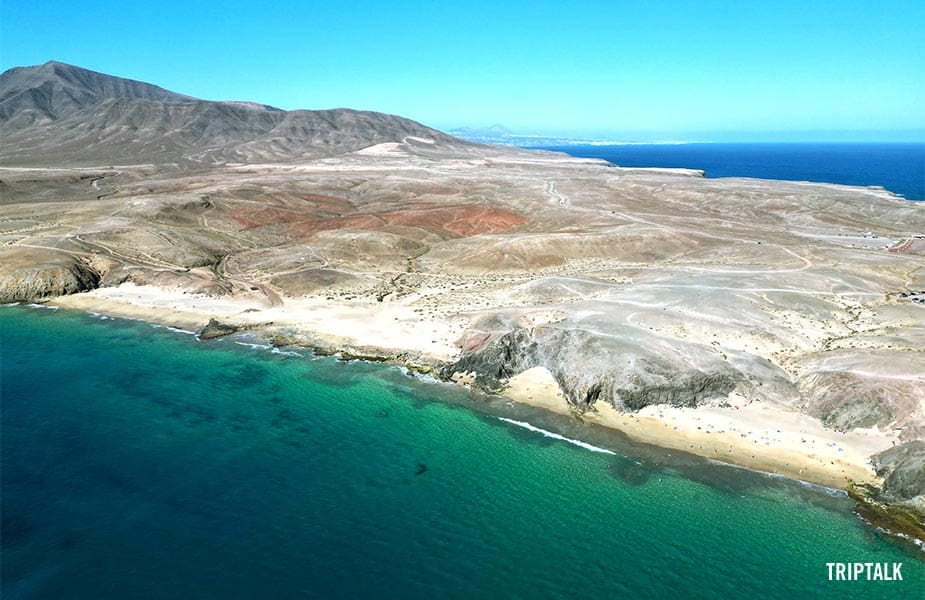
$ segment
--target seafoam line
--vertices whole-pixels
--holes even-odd
[[[235,344],[252,348],[258,350],[270,350],[273,348],[271,345],[267,345],[254,343],[250,343],[238,341],[234,341]]]
[[[196,335],[196,332],[170,326],[165,326],[168,330],[179,333],[187,334],[188,335]]]
[[[306,356],[296,351],[284,350],[274,346],[262,344],[234,341],[235,344],[251,348],[255,350],[268,351],[271,353],[285,356],[300,357]]]
[[[613,451],[595,446],[579,440],[568,438],[559,434],[536,427],[527,422],[519,421],[503,417],[497,417],[499,420],[522,427],[531,431],[540,433],[546,437],[557,439],[594,452],[616,455]]]

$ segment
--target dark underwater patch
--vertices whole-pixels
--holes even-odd
[[[630,486],[639,486],[648,482],[653,473],[651,469],[631,459],[618,456],[615,456],[611,462],[607,465],[607,471],[612,477]]]
[[[0,546],[7,548],[18,546],[26,543],[33,535],[36,529],[32,522],[25,517],[11,511],[9,507],[4,507],[0,520]]]

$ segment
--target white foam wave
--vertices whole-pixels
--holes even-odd
[[[801,485],[802,487],[825,493],[832,496],[848,496],[846,491],[803,480],[793,477],[778,473],[766,473],[759,471],[755,471],[765,475],[770,478],[795,482]],[[741,468],[748,468],[746,467],[738,467]]]
[[[176,328],[168,325],[164,325],[155,323],[148,323],[151,327],[159,329],[167,329],[174,332],[186,334],[195,336],[197,334],[193,331],[185,330],[180,328]],[[127,320],[140,321],[144,321],[141,319],[133,318],[129,317],[119,317]]]
[[[237,340],[233,343],[257,350],[268,351],[274,354],[285,356],[302,357],[303,355],[295,351],[285,350],[275,347],[271,345],[238,341]]]
[[[540,433],[546,437],[557,439],[594,452],[616,455],[613,451],[595,446],[579,440],[575,440],[534,426],[529,423],[506,418],[504,417],[498,417],[499,420],[522,427],[531,431]]]
[[[171,326],[165,326],[168,330],[176,332],[195,336],[197,334],[193,331],[185,330],[180,328],[176,328]]]
[[[234,341],[235,344],[244,346],[260,350],[271,350],[273,347],[269,345],[260,344],[243,342],[239,341]]]
[[[413,376],[420,381],[430,384],[442,384],[446,383],[429,374],[415,372]],[[457,385],[455,384],[449,384],[452,385]]]
[[[736,464],[717,460],[710,458],[706,458],[709,463],[725,467],[745,470],[774,479],[782,480],[799,484],[803,487],[812,490],[825,493],[831,496],[848,496],[846,491],[803,480],[790,476],[778,473],[767,472]]]
[[[30,303],[26,306],[33,308],[39,308],[53,310],[59,310],[59,306],[54,306],[42,304],[32,303]]]
[[[277,354],[285,356],[301,357],[302,355],[300,353],[293,351],[283,350],[277,347],[272,347],[271,353]]]
[[[925,554],[925,542],[916,538],[900,532],[895,532],[880,526],[875,525],[870,521],[859,514],[855,513],[856,516],[863,522],[875,530],[890,536],[894,536],[905,540],[912,543],[918,550]]]

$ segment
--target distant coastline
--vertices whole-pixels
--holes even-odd
[[[538,144],[530,148],[556,151],[582,158],[599,158],[624,167],[690,168],[704,171],[708,178],[735,177],[827,183],[855,186],[881,187],[908,200],[925,201],[925,143],[724,143],[688,142],[627,143],[585,142],[581,143]]]

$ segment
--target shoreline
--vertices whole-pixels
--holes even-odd
[[[512,377],[500,394],[514,401],[622,432],[633,441],[688,453],[733,465],[845,491],[853,484],[882,485],[867,457],[890,447],[897,441],[894,435],[873,428],[840,433],[824,427],[817,419],[781,407],[756,401],[749,402],[733,393],[723,404],[680,409],[666,405],[649,406],[635,413],[621,412],[600,401],[582,413],[569,404],[550,372],[540,366]],[[55,298],[46,302],[51,305],[110,316],[140,320],[188,331],[200,330],[213,318],[229,322],[242,330],[264,331],[269,337],[322,350],[326,353],[343,352],[350,356],[382,358],[425,370],[453,356],[452,340],[463,330],[459,319],[441,325],[432,319],[424,320],[400,304],[342,306],[313,299],[287,300],[285,307],[256,308],[252,299],[214,298],[143,286],[130,285]],[[463,386],[470,382],[464,373],[450,380]],[[392,319],[383,319],[382,310],[387,309]],[[389,344],[375,344],[370,338]]]
[[[385,303],[357,302],[337,304],[318,296],[287,300],[284,305],[267,306],[262,298],[236,297],[215,297],[156,287],[124,284],[114,288],[99,288],[93,291],[47,299],[46,304],[78,310],[146,321],[186,330],[197,330],[207,325],[212,318],[229,324],[240,330],[262,330],[274,337],[327,351],[386,357],[400,355],[436,362],[452,358],[458,351],[453,342],[464,330],[465,321],[461,319],[441,321],[425,319],[410,306],[412,301]]]
[[[516,401],[619,431],[633,441],[696,455],[723,463],[844,491],[852,484],[880,485],[881,481],[868,462],[869,455],[892,446],[893,436],[873,428],[842,433],[823,427],[819,421],[805,415],[755,401],[748,403],[731,393],[728,407],[710,406],[691,408],[676,408],[665,405],[649,406],[636,413],[620,412],[605,403],[597,402],[588,411],[578,412],[567,401],[550,373],[541,366],[511,378],[502,394]],[[762,420],[773,425],[761,425]]]

